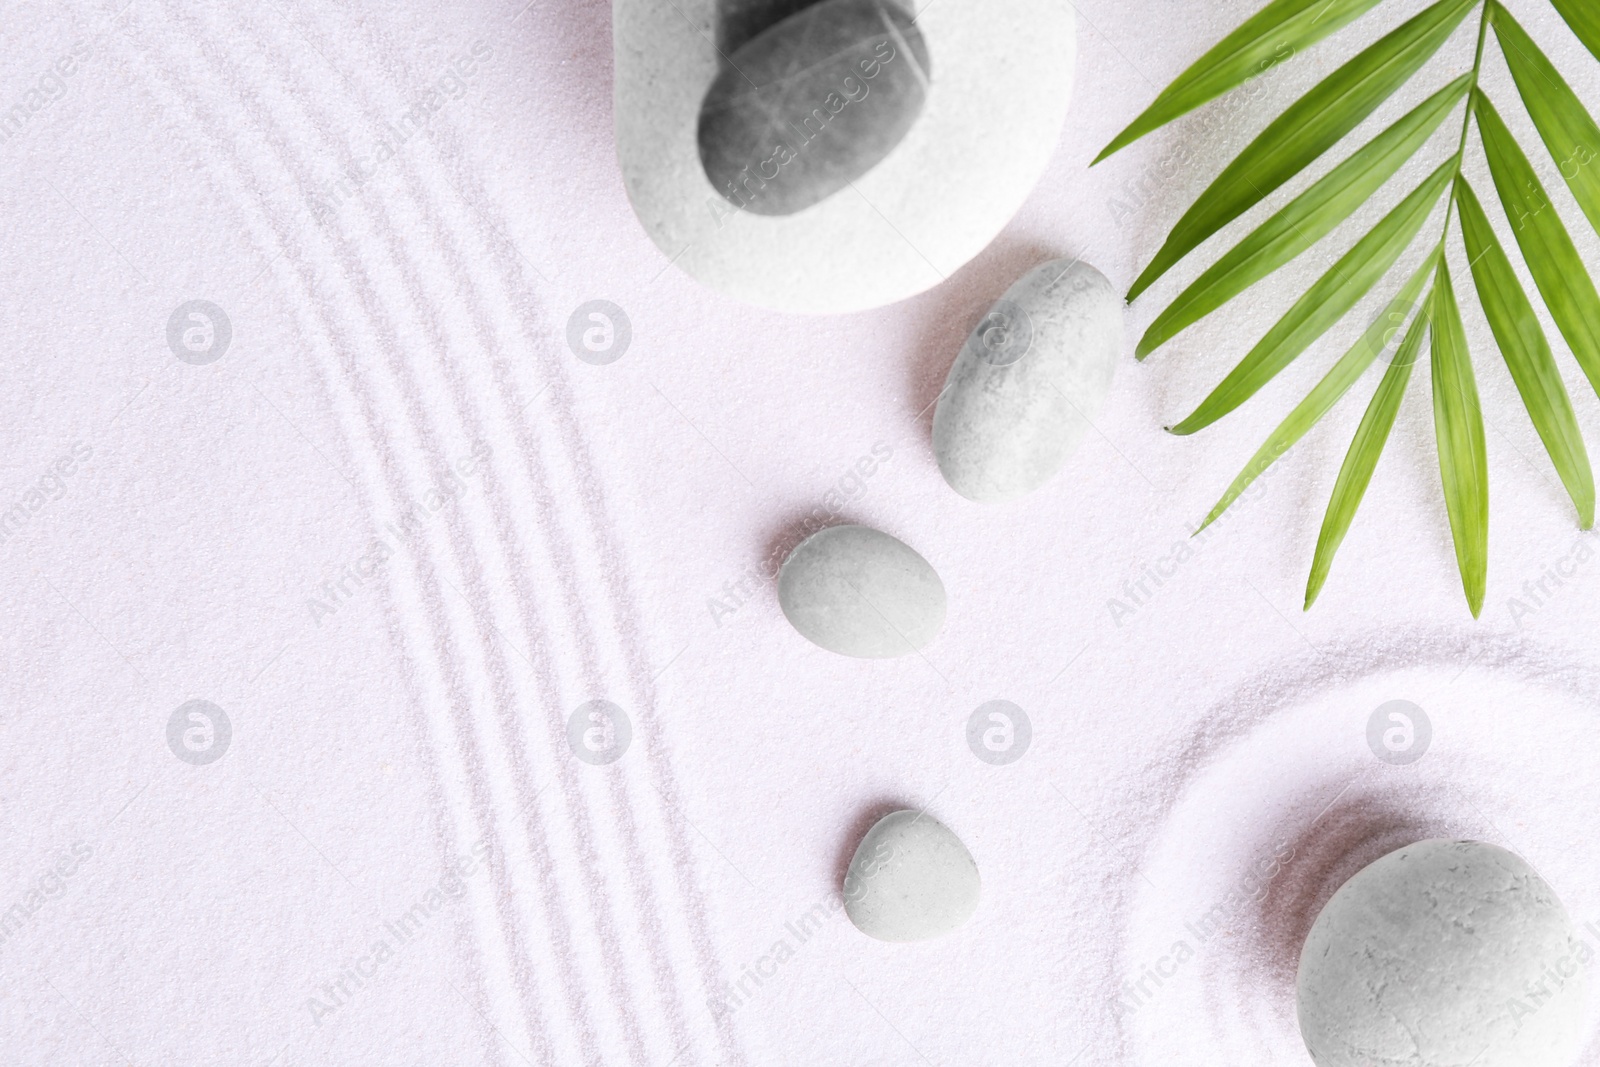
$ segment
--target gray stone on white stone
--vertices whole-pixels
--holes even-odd
[[[843,655],[865,658],[888,658],[912,653],[929,643],[942,626],[946,612],[946,592],[936,572],[919,554],[892,536],[857,524],[828,527],[808,537],[789,554],[779,572],[778,594],[783,613],[800,634],[821,647]]]
[[[856,927],[873,938],[896,942],[918,941],[942,935],[963,924],[976,909],[980,893],[980,877],[972,856],[953,832],[927,814],[902,809],[885,816],[870,829],[854,853],[843,887],[845,910]]]
[[[697,139],[701,160],[711,185],[734,206],[762,216],[788,216],[822,201],[865,175],[901,142],[923,109],[930,83],[930,61],[922,33],[905,9],[890,0],[823,0],[794,13],[739,47],[709,88],[699,115]]]
[[[990,245],[1023,204],[1056,154],[1076,82],[1075,9],[1059,0],[916,0],[917,24],[932,60],[933,87],[921,112],[894,150],[848,189],[791,216],[765,216],[737,208],[713,187],[700,156],[697,127],[707,91],[741,45],[799,6],[790,0],[615,0],[610,4],[615,78],[610,92],[618,161],[631,206],[650,239],[675,269],[735,300],[800,314],[838,314],[885,306],[940,284]]]
[[[1334,894],[1313,924],[1300,956],[1297,1008],[1302,1035],[1316,1067],[1569,1067],[1584,1041],[1588,946],[1580,942],[1568,916],[1550,886],[1519,857],[1497,846],[1471,841],[1427,840],[1389,853],[1361,870]]]
[[[1105,277],[1082,261],[1056,260],[1039,265],[1013,284],[971,333],[951,368],[933,420],[933,445],[937,462],[948,484],[965,498],[981,502],[1003,501],[1032,492],[1057,473],[1077,447],[1108,393],[1124,343],[1123,301]]]

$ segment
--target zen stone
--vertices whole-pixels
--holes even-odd
[[[765,216],[791,215],[822,201],[867,173],[899,144],[920,114],[928,94],[930,62],[923,36],[909,14],[891,0],[823,0],[788,17],[739,47],[706,93],[699,116],[698,145],[704,170],[713,187],[735,207]]]
[[[1092,267],[1079,261],[1056,260],[1040,265],[1015,282],[974,329],[952,365],[933,418],[933,445],[937,462],[948,484],[965,498],[981,502],[1005,501],[1035,490],[1055,474],[1075,450],[1108,393],[1124,342],[1122,302],[1106,278]]]
[[[1571,921],[1549,885],[1519,857],[1497,846],[1469,841],[1428,840],[1389,853],[1357,873],[1334,894],[1313,924],[1300,956],[1297,1010],[1303,1038],[1317,1067],[1466,1067],[1569,1067],[1585,1038],[1586,975],[1593,949],[1577,938]]]
[[[835,653],[864,658],[888,658],[912,653],[927,644],[940,630],[946,614],[946,592],[934,569],[916,552],[891,536],[863,526],[843,525],[824,529],[807,538],[790,553],[779,571],[778,594],[782,611],[797,631],[813,643]]]
[[[873,826],[857,848],[842,887],[846,911],[854,925],[869,936],[886,941],[901,942],[925,940],[949,932],[964,923],[976,909],[980,892],[980,880],[975,861],[959,839],[946,827],[924,813],[903,809],[887,815]]]

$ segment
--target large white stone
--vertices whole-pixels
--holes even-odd
[[[821,647],[840,654],[864,658],[887,658],[913,653],[931,641],[942,626],[946,612],[946,594],[940,579],[927,561],[903,543],[886,534],[860,525],[841,525],[824,529],[807,538],[790,553],[779,571],[778,597],[784,614],[800,634]]]
[[[980,878],[972,856],[953,832],[926,814],[904,809],[887,815],[873,826],[856,849],[843,886],[846,913],[861,931],[880,940],[899,942],[923,940],[944,934],[964,923],[976,909],[980,893]]]
[[[1016,213],[1041,176],[1058,143],[1071,95],[1077,51],[1073,8],[1056,0],[927,0],[914,6],[934,71],[926,102],[907,134],[871,171],[825,200],[791,215],[767,216],[736,208],[712,185],[701,162],[697,136],[702,103],[723,67],[722,55],[744,43],[729,34],[729,13],[738,14],[741,34],[765,28],[749,9],[723,0],[613,0],[615,133],[623,179],[635,213],[663,256],[699,282],[744,302],[794,312],[841,313],[883,306],[933,287],[984,249]],[[771,0],[766,7],[779,18],[796,6]]]
[[[1110,388],[1124,344],[1123,302],[1104,275],[1082,261],[1056,260],[1039,265],[1018,280],[976,326],[952,365],[932,423],[934,453],[947,483],[963,496],[981,503],[1011,499],[1037,489],[1063,466],[1088,430]]]
[[[1551,888],[1521,858],[1497,846],[1469,841],[1428,840],[1391,852],[1361,870],[1333,895],[1314,923],[1301,953],[1298,981],[1298,1011],[1302,1035],[1317,1067],[1569,1067],[1583,1042],[1589,947],[1578,940],[1571,922]]]

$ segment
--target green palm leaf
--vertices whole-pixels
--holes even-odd
[[[1371,9],[1379,0],[1275,0],[1200,58],[1159,95],[1149,108],[1124,130],[1095,159],[1096,164],[1139,138],[1233,89],[1275,64],[1323,39]]]
[[[1368,328],[1354,345],[1279,426],[1255,454],[1204,520],[1199,529],[1207,527],[1226,510],[1259,475],[1296,443],[1340,400],[1382,352],[1387,342],[1418,306],[1418,299],[1435,266],[1434,256],[1429,256],[1377,319]]]
[[[1129,291],[1132,301],[1168,270],[1338,144],[1420,70],[1474,7],[1481,9],[1472,68],[1301,192],[1206,269],[1149,326],[1136,351],[1140,359],[1328,237],[1417,153],[1464,94],[1467,99],[1457,151],[1309,288],[1172,433],[1195,433],[1243,404],[1354,307],[1412,244],[1446,189],[1451,191],[1434,251],[1376,321],[1278,425],[1207,515],[1207,526],[1353,388],[1431,279],[1433,283],[1373,396],[1340,471],[1307,580],[1306,607],[1318,597],[1390,433],[1425,337],[1429,338],[1434,424],[1447,514],[1465,597],[1475,617],[1482,609],[1487,584],[1488,482],[1484,420],[1459,304],[1444,257],[1451,229],[1459,218],[1476,294],[1522,402],[1586,529],[1593,524],[1596,494],[1590,460],[1549,337],[1485,206],[1462,175],[1475,121],[1506,223],[1543,302],[1594,389],[1600,396],[1600,291],[1529,160],[1482,90],[1481,77],[1490,36],[1501,48],[1527,110],[1581,209],[1600,233],[1600,127],[1555,66],[1498,0],[1438,0],[1364,49],[1296,101],[1230,163],[1186,213]],[[1311,43],[1328,33],[1319,17],[1345,25],[1377,5],[1361,0],[1333,0],[1317,17],[1303,0],[1272,0],[1263,11],[1207,53],[1115,140],[1102,157],[1249,78],[1283,41]],[[1600,0],[1549,0],[1584,45],[1600,60]]]
[[[1135,353],[1139,359],[1317,243],[1367,201],[1428,139],[1470,86],[1470,76],[1465,75],[1424,102],[1300,195],[1209,269],[1165,310],[1147,330]]]
[[[1552,316],[1592,385],[1600,393],[1600,296],[1570,236],[1526,156],[1488,99],[1479,94],[1474,108],[1493,180],[1525,261]]]
[[[1395,358],[1387,370],[1363,417],[1338,476],[1322,526],[1307,586],[1304,607],[1309,609],[1324,585],[1334,557],[1348,530],[1392,429],[1430,320],[1430,306],[1426,302],[1418,310]],[[1425,265],[1431,270],[1440,258],[1436,252]]]
[[[1127,298],[1134,299],[1188,253],[1332,148],[1420,69],[1450,35],[1477,0],[1441,0],[1361,53],[1312,89],[1253,141],[1207,190],[1179,222],[1164,246],[1134,285]]]
[[[1572,30],[1596,57],[1600,59],[1600,8],[1595,7],[1594,0],[1551,0],[1552,4],[1562,16]]]
[[[1535,312],[1478,199],[1464,178],[1458,181],[1457,202],[1461,212],[1463,235],[1480,301],[1507,366],[1545,448],[1578,511],[1582,528],[1590,529],[1594,521],[1595,493],[1591,467],[1572,406],[1546,337]]]
[[[1600,127],[1550,61],[1504,7],[1493,5],[1492,21],[1503,52],[1528,111],[1570,190],[1595,229],[1600,232]]]
[[[1211,424],[1247,400],[1349,311],[1388,272],[1417,235],[1440,196],[1454,178],[1453,165],[1442,165],[1324,274],[1189,417],[1170,430],[1183,436]]]
[[[1480,403],[1464,331],[1447,264],[1441,256],[1437,271],[1433,296],[1431,361],[1435,430],[1443,489],[1463,588],[1474,618],[1480,614],[1485,593],[1487,561],[1488,483],[1485,436]]]

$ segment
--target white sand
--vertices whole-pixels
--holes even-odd
[[[1361,328],[1352,322],[1219,426],[1181,441],[1166,434],[1321,269],[1304,263],[1137,366],[1131,341],[1203,261],[1188,265],[1130,312],[1130,351],[1086,443],[1048,487],[1017,502],[980,508],[950,492],[930,455],[928,408],[973,320],[1035,262],[1080,253],[1125,287],[1208,179],[1299,89],[1417,5],[1406,0],[1272,76],[1226,120],[1198,116],[1090,172],[1086,163],[1179,69],[1257,8],[1256,0],[1081,2],[1079,97],[1039,186],[994,244],[935,290],[877,312],[814,319],[750,308],[667,266],[632,214],[614,150],[610,6],[598,0],[469,5],[203,5],[137,0],[114,30],[103,15],[26,1],[9,11],[0,40],[8,108],[82,37],[96,53],[0,152],[0,284],[8,299],[0,373],[0,485],[8,508],[44,482],[39,508],[0,547],[7,625],[0,633],[0,915],[47,881],[26,924],[0,942],[0,1059],[31,1064],[624,1064],[637,1067],[849,1063],[1301,1067],[1292,1002],[1296,918],[1345,871],[1408,835],[1470,833],[1527,856],[1585,928],[1599,922],[1600,568],[1468,300],[1468,329],[1490,422],[1491,566],[1483,621],[1468,619],[1445,526],[1424,377],[1420,375],[1317,609],[1298,610],[1318,523],[1374,374],[1174,570],[1176,548],[1262,439]],[[849,662],[800,640],[757,574],[799,517],[820,509],[899,537],[936,566],[950,593],[948,624],[920,658]],[[957,932],[923,946],[874,943],[830,907],[858,837],[886,809],[923,805],[969,847],[984,877],[981,906]],[[1297,846],[1266,917],[1243,916],[1140,1012],[1118,1023],[1115,998],[1286,835]],[[494,56],[322,226],[307,204],[480,39]],[[211,299],[231,316],[232,348],[209,367],[180,366],[164,343],[168,315],[188,299]],[[1433,749],[1410,768],[1380,764],[1364,746],[1366,716],[1398,697],[1433,716]],[[190,698],[228,710],[232,748],[207,767],[180,762],[165,746],[168,716]],[[633,745],[615,764],[593,767],[568,755],[567,717],[602,698],[632,717]],[[1031,716],[1032,747],[1007,767],[974,758],[964,735],[973,708],[998,697]],[[633,345],[609,366],[583,364],[565,346],[568,317],[595,298],[624,307]],[[1600,70],[1552,20],[1545,0],[1512,5],[1591,105],[1600,105]],[[318,1023],[308,1007],[421,902],[421,926]],[[1585,436],[1600,448],[1600,404],[1557,344]],[[378,577],[350,583],[351,569],[415,515]],[[741,979],[756,993],[717,1027],[705,999]],[[1416,89],[1442,86],[1474,44],[1465,36]],[[1520,136],[1527,132],[1492,56],[1489,87]],[[1559,203],[1590,263],[1600,247],[1562,193]],[[93,854],[59,884],[44,877],[81,841]],[[313,621],[306,602],[342,579],[336,613]],[[93,452],[69,477],[44,480],[78,440]],[[477,846],[495,862],[446,877]],[[787,930],[822,907],[803,944]]]

